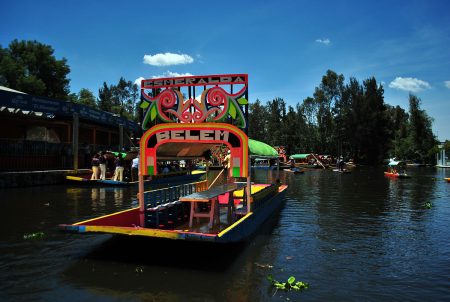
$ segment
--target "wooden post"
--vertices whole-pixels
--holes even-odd
[[[78,162],[79,134],[79,117],[78,113],[74,112],[73,115],[73,119],[72,136],[72,140],[73,160],[73,168],[76,172],[78,169]]]
[[[140,227],[145,227],[145,211],[144,192],[144,178],[141,172],[140,166],[140,162],[139,165],[138,173],[139,187],[139,191],[138,195],[139,203],[139,211]]]
[[[251,209],[251,159],[249,155],[248,157],[248,169],[247,184],[246,188],[247,200],[247,213],[250,213]]]
[[[117,151],[122,152],[123,148],[123,124],[120,124],[119,127],[119,150]]]

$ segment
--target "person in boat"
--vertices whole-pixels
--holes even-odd
[[[229,149],[227,152],[227,154],[224,159],[222,163],[225,170],[228,170],[230,168],[231,164],[231,153]]]
[[[165,164],[163,167],[162,172],[164,174],[171,172],[170,171],[169,165]]]
[[[298,171],[300,169],[296,168],[295,164],[295,160],[291,159],[289,162],[290,168],[290,170],[294,171]]]
[[[123,160],[121,155],[120,153],[116,156],[115,161],[115,167],[114,180],[117,181],[117,180],[122,182],[123,180],[123,175],[124,169]]]
[[[229,170],[231,166],[231,154],[230,150],[228,150],[226,155],[222,162],[223,168],[223,172],[225,177],[224,180],[225,183],[228,183],[229,179]]]
[[[338,167],[339,171],[344,171],[345,163],[342,156],[341,156],[338,163]]]
[[[138,181],[138,177],[139,161],[139,155],[138,155],[132,160],[131,167],[131,171],[132,181]]]
[[[99,154],[95,154],[91,161],[92,173],[91,180],[96,180],[98,179],[99,171],[99,167],[100,163],[99,158]]]

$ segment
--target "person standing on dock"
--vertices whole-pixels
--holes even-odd
[[[132,160],[131,167],[131,171],[132,181],[138,181],[139,162],[139,155],[138,155]]]
[[[116,181],[118,180],[122,182],[123,180],[123,172],[124,170],[122,157],[120,153],[119,153],[116,158],[115,161],[115,166],[114,181]]]
[[[100,170],[100,178],[101,180],[105,180],[106,176],[106,163],[105,152],[101,152],[99,159],[100,165],[99,164]]]
[[[99,158],[99,154],[95,154],[93,158],[92,159],[91,163],[92,169],[92,173],[91,180],[96,180],[98,179],[99,171],[99,165],[100,163]]]

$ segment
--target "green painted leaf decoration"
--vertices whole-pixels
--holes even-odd
[[[150,103],[144,100],[140,105],[140,108],[147,109],[150,104]]]
[[[237,100],[240,105],[244,105],[248,104],[248,100],[244,98],[240,98]]]
[[[155,120],[155,119],[157,115],[157,111],[156,106],[153,106],[150,108],[151,112],[150,110],[150,115],[151,121]]]
[[[229,110],[229,115],[234,119],[236,118],[236,114],[237,114],[235,106],[233,103],[230,103]]]

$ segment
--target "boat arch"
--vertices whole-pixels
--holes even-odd
[[[154,126],[150,129],[141,137],[140,146],[140,170],[142,175],[157,175],[157,161],[168,159],[190,159],[203,157],[203,154],[213,146],[220,144],[225,144],[231,152],[231,159],[230,176],[235,177],[248,177],[248,137],[243,131],[232,125],[224,123],[165,123]]]

